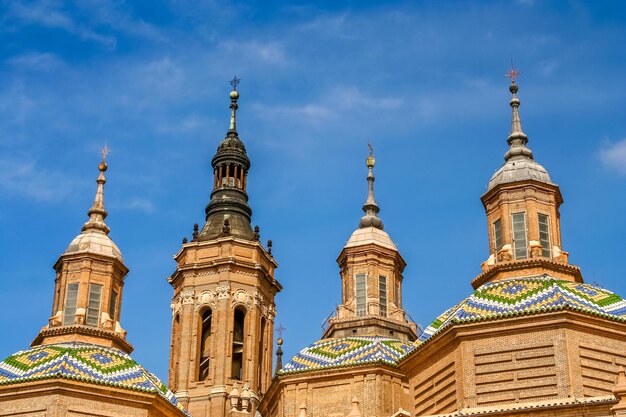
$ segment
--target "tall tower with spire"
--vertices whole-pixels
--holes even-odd
[[[170,358],[169,386],[192,415],[225,416],[234,409],[254,414],[259,402],[269,385],[272,375],[272,346],[275,311],[274,296],[283,288],[273,275],[277,264],[271,253],[271,240],[266,248],[260,242],[259,227],[251,228],[251,210],[247,202],[247,176],[250,164],[244,144],[237,134],[236,123],[239,93],[236,89],[238,81],[236,77],[232,82],[230,126],[212,161],[213,173],[213,188],[210,201],[206,207],[206,222],[200,230],[195,224],[191,242],[184,238],[182,248],[174,257],[177,264],[176,271],[167,279],[174,289],[172,304],[172,332]]]
[[[370,144],[370,153],[366,160],[368,191],[368,195],[363,207],[364,215],[360,220],[358,228],[354,231],[338,257],[337,262],[341,270],[342,290],[342,302],[337,308],[337,315],[331,319],[323,337],[344,337],[358,335],[376,335],[408,341],[416,339],[416,325],[407,318],[402,306],[402,293],[403,271],[406,265],[396,246],[384,229],[383,221],[377,216],[380,210],[374,197],[374,174],[375,158]]]
[[[126,340],[126,333],[120,325],[120,311],[124,278],[128,272],[119,249],[108,235],[110,230],[105,221],[107,214],[104,205],[104,188],[107,165],[105,161],[108,148],[104,148],[99,166],[100,173],[97,179],[97,190],[93,204],[88,213],[89,219],[83,226],[80,234],[74,238],[54,266],[56,274],[52,313],[47,326],[43,327],[31,345],[42,345],[69,342],[83,342],[118,348],[127,353],[131,352],[133,348]]]
[[[509,74],[511,81],[509,89],[512,95],[510,102],[512,113],[511,129],[507,139],[509,147],[504,156],[505,162],[493,175],[487,187],[487,191],[481,198],[487,214],[490,256],[482,265],[482,273],[471,282],[475,289],[487,282],[508,278],[535,275],[547,272],[558,278],[582,283],[581,269],[568,263],[568,253],[562,250],[559,208],[563,201],[559,187],[552,180],[546,169],[535,161],[532,150],[528,147],[528,136],[524,133],[519,112],[520,101],[517,96],[518,88],[516,81],[517,72],[513,69]]]

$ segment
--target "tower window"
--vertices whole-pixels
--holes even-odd
[[[69,325],[74,324],[77,302],[77,296],[79,284],[77,283],[72,283],[67,285],[64,310],[63,325]]]
[[[395,285],[395,303],[398,308],[401,308],[400,291],[400,285],[401,284],[397,283]]]
[[[245,312],[238,308],[234,312],[232,357],[231,378],[238,380],[242,380],[243,376],[242,374],[243,364],[244,336],[244,326]]]
[[[367,314],[366,293],[366,274],[357,274],[355,277],[355,290],[356,304],[357,316],[363,316]]]
[[[380,315],[386,318],[387,314],[387,278],[383,276],[379,276],[379,295]]]
[[[89,293],[87,309],[86,318],[86,324],[90,326],[97,326],[99,321],[101,299],[102,285],[98,284],[89,284]]]
[[[111,320],[115,321],[115,313],[117,301],[117,297],[118,295],[116,291],[112,289],[111,296],[109,306],[109,315],[111,319]]]
[[[503,245],[502,226],[500,218],[493,223],[494,230],[495,250],[496,252],[500,250]]]
[[[212,311],[209,309],[202,314],[200,349],[199,375],[198,377],[199,381],[207,380],[209,375],[209,367],[211,343]]]
[[[527,240],[526,227],[526,223],[525,212],[515,213],[512,215],[513,231],[513,235],[514,251],[515,259],[525,259],[528,257]]]
[[[538,214],[539,235],[539,239],[542,246],[542,256],[547,258],[551,258],[551,251],[549,229],[549,217],[544,214]]]
[[[259,391],[263,393],[264,373],[264,364],[265,342],[266,319],[262,316],[260,324],[260,328],[258,358],[258,383]]]

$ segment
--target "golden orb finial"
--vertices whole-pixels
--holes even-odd
[[[231,99],[236,100],[239,98],[239,93],[238,91],[233,89],[230,93],[229,95]]]
[[[101,161],[98,167],[101,172],[105,172],[107,169],[106,159],[109,154],[110,154],[111,150],[108,146],[108,145],[105,144],[103,148],[102,148],[100,152],[102,160]]]
[[[375,159],[373,155],[373,147],[370,140],[370,142],[368,142],[369,154],[369,155],[366,160],[366,166],[371,169],[372,168],[375,166]]]
[[[277,342],[278,346],[282,346],[283,342],[283,340],[280,336],[277,340]]]

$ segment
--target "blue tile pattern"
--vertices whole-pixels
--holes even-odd
[[[157,393],[181,411],[183,415],[187,414],[169,389],[155,376],[136,363],[129,355],[117,349],[83,343],[61,343],[57,344],[37,346],[30,349],[18,352],[10,356],[0,363],[0,385],[12,384],[41,379],[57,378],[76,379],[97,384],[110,385],[123,388]]]
[[[330,368],[364,365],[379,363],[395,366],[400,359],[415,348],[414,344],[396,339],[377,336],[356,336],[352,337],[323,339],[303,349],[288,362],[278,374],[295,373]]]
[[[617,320],[626,320],[626,301],[614,293],[593,284],[577,283],[559,279],[546,275],[532,277],[511,279],[487,283],[478,288],[473,294],[441,315],[423,331],[419,338],[418,343],[425,341],[442,329],[456,322],[484,319],[497,318],[522,314],[538,313],[551,310],[568,308]]]

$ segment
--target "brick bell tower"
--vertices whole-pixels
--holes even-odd
[[[527,146],[528,136],[523,132],[519,111],[520,101],[517,96],[518,88],[516,81],[517,72],[514,68],[508,74],[511,79],[510,90],[512,97],[509,104],[512,110],[512,120],[510,133],[507,138],[509,148],[504,156],[505,162],[493,175],[488,185],[487,192],[481,197],[487,216],[490,256],[482,265],[482,272],[472,282],[473,288],[479,288],[483,283],[504,279],[537,275],[546,273],[557,278],[577,282],[583,281],[580,269],[576,266],[569,264],[568,253],[562,249],[560,219],[559,209],[563,201],[559,186],[553,182],[546,169],[535,160],[531,149]]]
[[[104,205],[104,186],[106,179],[104,174],[107,169],[106,158],[109,149],[105,147],[102,152],[102,160],[99,166],[99,175],[97,179],[97,188],[93,204],[88,212],[89,219],[83,226],[80,234],[76,236],[54,265],[56,273],[52,315],[31,344],[31,346],[70,342],[88,343],[117,348],[127,353],[132,352],[133,348],[126,340],[126,331],[120,326],[120,314],[123,286],[128,269],[124,263],[120,250],[109,236],[110,229],[105,222],[107,215]]]
[[[403,273],[406,263],[391,238],[384,230],[383,221],[377,216],[380,210],[374,198],[374,174],[375,158],[370,144],[370,153],[366,160],[368,189],[368,196],[362,208],[364,215],[360,220],[358,228],[353,233],[339,255],[337,262],[341,270],[342,290],[342,302],[337,308],[336,316],[328,320],[328,325],[322,337],[327,338],[372,335],[399,339],[405,341],[412,341],[416,339],[416,325],[408,319],[402,305],[402,293]]]
[[[176,271],[167,279],[174,289],[171,306],[173,319],[170,355],[169,387],[193,417],[206,416],[217,417],[239,412],[255,414],[258,403],[270,384],[272,375],[273,333],[275,310],[274,297],[283,288],[274,277],[274,270],[278,266],[271,253],[271,240],[265,249],[261,243],[258,226],[253,229],[250,224],[251,215],[246,188],[250,163],[245,147],[236,130],[236,113],[239,94],[236,87],[239,80],[235,77],[232,82],[230,127],[212,160],[214,176],[211,199],[206,208],[206,223],[199,232],[195,224],[192,241],[184,239],[182,248],[174,257],[177,264]]]

